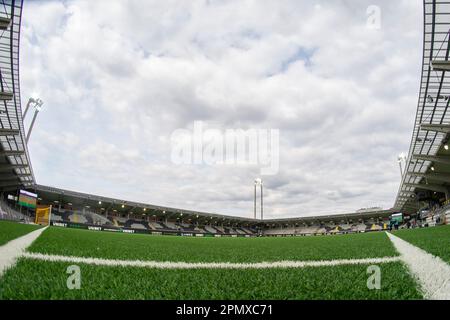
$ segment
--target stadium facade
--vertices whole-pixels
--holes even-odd
[[[422,77],[415,124],[410,148],[397,197],[393,209],[385,210],[364,210],[347,214],[262,220],[166,207],[111,198],[50,187],[36,184],[27,147],[20,96],[19,69],[19,50],[21,17],[23,1],[10,0],[5,2],[4,9],[0,14],[0,75],[1,79],[0,106],[0,218],[28,220],[31,213],[28,208],[24,209],[17,204],[19,190],[24,189],[37,194],[37,205],[52,205],[52,223],[59,226],[109,230],[109,231],[188,235],[195,236],[214,235],[253,236],[258,234],[275,235],[311,235],[376,231],[386,229],[390,216],[396,212],[402,212],[410,217],[427,218],[436,214],[442,215],[444,222],[447,216],[446,206],[450,201],[450,153],[448,143],[450,132],[450,116],[447,111],[450,104],[450,79],[446,72],[450,70],[449,53],[450,3],[439,0],[424,0],[424,35]]]
[[[21,19],[23,1],[9,0],[11,1],[4,1],[4,6],[0,10],[0,80],[1,84],[0,99],[0,188],[4,191],[13,191],[20,187],[30,187],[34,185],[35,181],[27,146],[25,132],[23,122],[20,92],[19,69],[19,50]]]
[[[421,81],[416,115],[410,147],[395,204],[394,209],[405,213],[426,215],[433,212],[446,214],[445,206],[450,203],[450,152],[449,148],[450,128],[450,115],[449,111],[450,99],[450,63],[449,59],[450,47],[450,2],[438,0],[424,0],[424,21],[423,54]]]

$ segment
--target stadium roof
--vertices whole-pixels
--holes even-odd
[[[69,203],[75,206],[83,206],[98,210],[102,208],[106,210],[115,210],[119,213],[126,214],[133,214],[140,215],[144,214],[149,215],[154,215],[160,217],[164,216],[170,219],[181,217],[184,219],[194,219],[198,221],[205,220],[209,221],[225,220],[229,222],[254,223],[260,221],[254,219],[223,215],[222,214],[210,213],[188,210],[129,201],[72,191],[51,187],[39,185],[35,185],[34,190],[40,198],[51,201],[67,205]]]
[[[0,122],[0,190],[16,189],[21,186],[30,186],[34,184],[34,177],[28,152],[22,116],[19,76],[19,51],[20,31],[22,7],[23,0],[5,0],[0,7]]]
[[[278,219],[270,219],[264,220],[265,225],[266,224],[311,224],[324,222],[325,223],[330,222],[355,221],[370,219],[380,219],[389,217],[389,216],[397,211],[391,209],[386,210],[382,210],[363,212],[355,212],[342,214],[332,215],[328,215],[305,217],[292,218]]]
[[[439,0],[424,0],[424,29],[423,60],[420,90],[416,116],[410,148],[406,161],[406,166],[404,170],[394,208],[406,212],[414,212],[418,210],[416,193],[422,191],[430,191],[445,195],[449,200],[450,164],[450,152],[447,145],[450,131],[450,115],[449,111],[450,99],[450,74],[446,71],[450,71],[449,55],[450,51],[450,2]]]
[[[231,216],[213,213],[195,211],[135,202],[72,191],[41,185],[36,185],[34,190],[40,198],[55,205],[67,206],[69,204],[73,207],[85,207],[95,211],[104,211],[108,210],[110,214],[114,210],[119,214],[127,214],[153,216],[161,218],[174,219],[179,218],[183,220],[190,220],[202,223],[220,223],[258,225],[279,225],[303,223],[315,223],[335,221],[336,222],[353,220],[385,218],[395,211],[389,210],[378,210],[367,212],[357,212],[345,214],[307,217],[300,217],[280,219],[268,219],[262,220],[250,218]]]

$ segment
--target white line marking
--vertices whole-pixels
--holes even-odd
[[[389,257],[361,259],[350,259],[319,261],[281,261],[269,262],[247,263],[234,263],[222,262],[200,263],[178,262],[145,261],[137,260],[120,260],[92,258],[69,256],[49,255],[37,253],[24,253],[23,257],[31,259],[53,262],[58,262],[81,263],[102,266],[137,267],[163,269],[257,269],[280,268],[293,268],[316,267],[327,266],[348,265],[373,264],[395,262],[400,261],[400,257]]]
[[[421,287],[425,299],[438,300],[446,300],[450,299],[450,265],[441,259],[421,249],[390,233],[386,233],[399,253],[402,260],[408,267],[411,273],[417,280]]]
[[[31,232],[25,235],[10,241],[2,246],[0,246],[0,277],[5,270],[13,266],[17,260],[32,243],[36,239],[40,236],[40,234],[48,227],[45,227]]]

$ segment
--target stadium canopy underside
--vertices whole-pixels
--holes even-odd
[[[19,77],[19,48],[21,17],[23,0],[3,0],[0,9],[0,118],[0,191],[15,190],[22,187],[28,187],[34,185],[34,177],[28,152],[22,116]]]
[[[439,0],[424,0],[424,28],[423,61],[420,90],[417,110],[411,143],[394,208],[405,213],[413,213],[418,211],[420,199],[432,199],[441,203],[450,200],[450,152],[448,144],[450,135],[450,115],[449,111],[450,99],[450,2]]]

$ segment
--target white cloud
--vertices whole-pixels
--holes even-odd
[[[217,129],[262,128],[280,130],[280,173],[266,178],[266,217],[274,217],[349,212],[364,206],[380,205],[389,208],[393,203],[399,182],[396,154],[407,150],[412,128],[420,77],[422,25],[420,1],[378,1],[382,14],[381,30],[366,29],[366,9],[374,1],[258,1],[254,0],[204,1],[53,1],[25,3],[22,36],[21,61],[21,81],[23,99],[37,91],[47,107],[40,115],[30,145],[32,159],[38,183],[152,203],[252,217],[252,182],[259,172],[257,167],[198,166],[181,166],[170,163],[170,137],[173,131],[182,128],[190,129],[194,121],[200,120]]]

